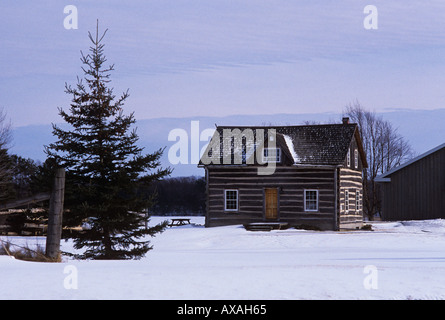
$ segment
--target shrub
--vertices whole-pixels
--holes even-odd
[[[363,225],[360,229],[360,230],[375,231],[372,229],[372,225],[368,224]]]
[[[43,247],[39,244],[35,249],[31,249],[27,244],[25,247],[16,245],[8,241],[1,240],[0,255],[8,255],[20,260],[38,262],[61,262],[61,257],[60,253],[57,258],[50,258],[45,255],[45,251]]]

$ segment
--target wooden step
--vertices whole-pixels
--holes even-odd
[[[274,228],[273,227],[264,225],[259,225],[247,226],[245,225],[246,230],[251,231],[270,231]]]
[[[287,229],[288,227],[288,223],[278,222],[257,222],[253,223],[248,223],[243,225],[247,231],[270,231],[276,229],[274,230]]]

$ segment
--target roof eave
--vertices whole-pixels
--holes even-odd
[[[357,125],[354,133],[355,137],[358,147],[361,156],[362,166],[364,168],[368,168],[368,165],[362,142],[362,138],[361,138],[359,130],[358,125]]]
[[[389,177],[389,181],[384,181],[383,178],[386,178],[390,175],[412,164],[413,163],[418,161],[435,152],[443,148],[445,148],[445,143],[444,143],[412,159],[408,161],[403,164],[393,168],[376,178],[376,180],[374,181],[381,182],[390,182],[390,178]],[[379,179],[378,181],[377,178]]]

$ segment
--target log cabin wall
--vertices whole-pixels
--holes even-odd
[[[362,176],[363,164],[360,157],[355,136],[351,142],[347,155],[342,167],[339,168],[338,201],[339,201],[338,206],[339,218],[338,223],[340,229],[356,229],[362,227],[363,223],[363,183]]]
[[[274,174],[266,176],[258,176],[256,167],[226,166],[222,167],[207,167],[208,195],[206,221],[206,227],[249,223],[253,222],[274,221],[287,222],[291,225],[308,225],[317,227],[323,230],[336,230],[335,203],[335,167],[323,168],[303,168],[295,166],[277,167]],[[277,219],[271,220],[267,219],[265,211],[265,191],[269,188],[276,188],[278,192],[278,206]],[[236,190],[238,197],[238,203],[237,210],[225,210],[225,190]],[[305,210],[305,190],[317,190],[311,194],[317,195],[317,209],[311,211]]]
[[[353,229],[360,228],[363,223],[363,190],[361,173],[351,169],[343,168],[339,168],[339,183],[339,229]]]

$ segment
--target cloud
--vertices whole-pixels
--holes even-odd
[[[416,46],[436,46],[444,43],[444,26],[445,3],[438,1],[428,1],[428,5],[403,1],[373,1],[379,12],[379,30],[368,31],[363,28],[365,2],[354,0],[338,1],[254,1],[200,0],[134,1],[124,4],[120,1],[95,2],[78,1],[79,21],[79,31],[63,30],[63,5],[54,0],[44,4],[31,3],[15,5],[10,2],[2,4],[2,21],[0,25],[5,32],[0,37],[9,53],[3,53],[2,58],[11,58],[11,52],[25,58],[23,51],[31,51],[27,59],[41,59],[41,55],[56,60],[59,53],[76,52],[88,46],[86,31],[94,29],[98,17],[102,28],[110,28],[107,44],[117,60],[124,60],[126,73],[138,72],[147,74],[211,68],[215,66],[228,66],[264,64],[319,58],[339,59],[355,55],[367,54]],[[38,69],[42,62],[33,65]],[[12,59],[13,64],[19,63]]]
[[[113,76],[118,92],[129,87],[134,102],[144,106],[152,102],[156,110],[146,111],[140,107],[142,117],[179,114],[183,114],[184,104],[193,112],[212,112],[219,115],[236,112],[243,101],[254,113],[259,107],[268,109],[281,105],[287,111],[291,110],[293,101],[299,101],[307,108],[326,108],[326,104],[337,105],[341,100],[359,98],[362,94],[380,106],[398,101],[400,106],[410,103],[437,105],[441,95],[431,92],[439,78],[434,72],[435,83],[429,83],[428,72],[444,70],[445,28],[445,2],[437,0],[418,2],[376,0],[372,3],[378,8],[379,30],[367,30],[363,29],[364,7],[369,3],[356,0],[332,1],[288,1],[168,0],[100,1],[80,0],[75,3],[79,16],[79,30],[67,30],[63,29],[64,7],[59,1],[31,2],[22,0],[0,2],[0,34],[2,70],[0,77],[0,106],[6,106],[14,117],[13,123],[48,121],[48,114],[56,114],[55,108],[66,102],[63,97],[63,84],[76,82],[76,75],[82,75],[80,68],[80,50],[87,51],[90,44],[86,32],[95,30],[96,18],[100,20],[101,30],[108,28],[105,51],[110,63],[116,63],[116,70]],[[408,78],[422,77],[426,82],[424,88],[412,87],[416,81]],[[395,92],[394,88],[410,93],[416,92],[416,97]],[[374,97],[378,92],[380,100]]]

